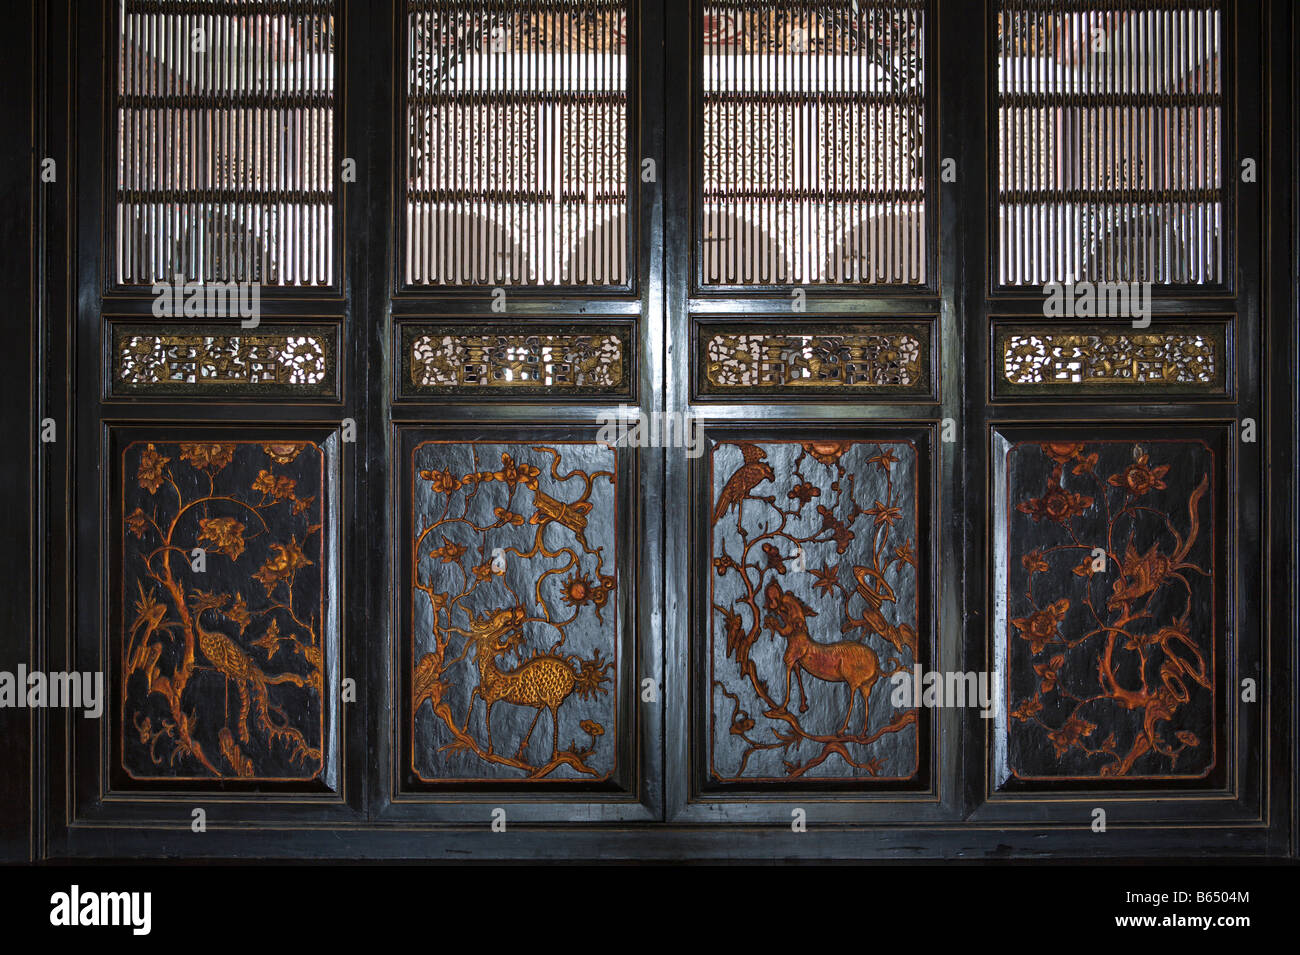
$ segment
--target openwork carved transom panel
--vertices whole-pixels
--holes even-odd
[[[700,332],[701,394],[765,392],[774,394],[843,395],[874,393],[902,395],[928,395],[931,390],[930,328],[926,325],[879,325],[852,327],[822,327],[804,334],[766,331],[760,328]]]
[[[278,329],[267,328],[259,331],[218,332],[195,326],[183,326],[162,332],[136,327],[115,327],[113,331],[113,388],[115,392],[195,395],[244,393],[267,395],[314,395],[328,393],[335,384],[335,331],[326,328]]]
[[[556,443],[537,444],[428,441],[413,449],[412,632],[411,710],[414,772],[423,781],[515,780],[519,781],[604,780],[613,773],[616,760],[619,608],[615,545],[617,469],[614,449],[598,444]]]
[[[715,782],[912,778],[918,770],[917,711],[892,705],[890,675],[911,672],[928,637],[920,617],[925,544],[919,540],[918,447],[914,441],[892,440],[729,441],[710,443],[709,515],[711,564],[708,583],[709,767]]]
[[[1138,329],[1089,327],[1053,330],[1038,326],[997,326],[995,330],[995,354],[998,358],[999,393],[1018,394],[1120,393],[1137,390],[1151,393],[1216,395],[1225,391],[1227,350],[1225,326],[1206,325]]]
[[[626,329],[561,330],[495,331],[479,329],[432,329],[421,327],[404,329],[407,390],[417,394],[514,395],[531,392],[553,393],[559,396],[597,394],[626,395],[630,393],[630,340]]]

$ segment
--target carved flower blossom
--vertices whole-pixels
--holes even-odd
[[[898,462],[901,459],[894,455],[891,448],[884,448],[879,453],[868,458],[868,463],[874,463],[881,472],[885,473],[889,473],[893,464]]]
[[[1033,716],[1042,710],[1042,703],[1038,697],[1032,697],[1024,700],[1011,712],[1011,716],[1017,720],[1023,722],[1027,722],[1033,718]]]
[[[242,593],[236,593],[234,602],[230,608],[221,612],[225,617],[238,625],[241,637],[246,627],[252,622],[252,617]]]
[[[277,584],[283,580],[290,580],[299,569],[314,563],[304,555],[294,536],[287,545],[271,544],[271,550],[279,552],[274,556],[269,558],[257,572],[250,576],[262,583],[268,596]]]
[[[1122,472],[1111,476],[1108,481],[1112,486],[1124,488],[1136,496],[1142,496],[1153,490],[1164,490],[1167,486],[1162,479],[1170,469],[1169,465],[1150,466],[1148,462],[1149,456],[1143,453],[1137,461]]]
[[[1060,484],[1058,471],[1049,481],[1047,491],[1042,497],[1020,502],[1017,506],[1018,510],[1031,516],[1036,520],[1048,519],[1064,525],[1091,507],[1094,502],[1091,497],[1064,489]]]
[[[1092,473],[1098,463],[1099,457],[1099,453],[1095,452],[1085,456],[1080,455],[1075,465],[1072,469],[1072,473],[1078,475],[1086,473]]]
[[[245,546],[243,535],[246,526],[230,516],[229,517],[203,518],[199,520],[200,532],[197,538],[198,542],[209,541],[213,543],[216,550],[236,561],[242,553]]]
[[[462,481],[458,479],[447,469],[441,471],[429,470],[420,470],[420,477],[430,482],[432,491],[436,493],[445,493],[449,494],[462,487]]]
[[[828,595],[834,591],[838,584],[838,565],[830,566],[824,563],[820,570],[812,569],[813,575],[817,578],[813,585],[814,589],[820,590],[823,594]]]
[[[1079,577],[1090,578],[1097,572],[1096,567],[1097,559],[1093,557],[1091,552],[1084,555],[1081,563],[1072,569],[1072,574]]]
[[[780,574],[784,574],[788,571],[779,548],[765,541],[762,545],[762,549],[765,555],[767,567],[775,570]]]
[[[526,487],[532,490],[537,490],[540,471],[536,466],[524,463],[516,464],[509,454],[502,453],[502,470],[495,473],[496,479],[502,481],[512,488],[521,483]]]
[[[814,497],[819,497],[821,493],[820,488],[807,482],[801,482],[793,487],[788,493],[787,497],[792,500],[799,500],[802,504],[806,504]]]
[[[1049,566],[1047,562],[1044,558],[1040,549],[1032,549],[1021,557],[1022,564],[1027,571],[1031,574],[1039,572],[1045,572],[1049,570]]]
[[[1073,714],[1062,727],[1048,734],[1056,753],[1058,759],[1074,746],[1079,745],[1084,738],[1090,736],[1097,726]]]
[[[278,476],[267,470],[259,470],[258,476],[251,486],[254,491],[258,491],[277,500],[294,497],[296,482],[293,478],[282,475]]]
[[[1065,659],[1064,655],[1054,655],[1047,663],[1034,664],[1034,670],[1042,680],[1040,688],[1040,693],[1050,693],[1057,687],[1059,670],[1064,665]]]
[[[147,518],[142,509],[138,506],[133,512],[125,517],[124,521],[129,531],[138,538],[143,538],[147,523]]]
[[[836,518],[831,510],[823,505],[817,505],[817,511],[822,519],[822,530],[832,530],[832,536],[836,543],[836,552],[843,555],[847,550],[849,545],[856,535],[844,522]]]
[[[864,513],[871,516],[876,527],[883,525],[891,526],[902,518],[902,513],[900,508],[886,505],[876,499],[873,507],[865,510]]]
[[[1019,636],[1031,643],[1031,652],[1036,654],[1059,636],[1058,628],[1070,605],[1068,598],[1063,598],[1045,608],[1038,610],[1026,617],[1016,618],[1010,622],[1019,632]]]
[[[137,474],[139,486],[154,495],[164,480],[163,472],[165,465],[172,459],[160,454],[156,449],[154,444],[149,443],[142,454]]]
[[[230,463],[233,459],[235,448],[233,444],[206,443],[184,443],[180,445],[182,460],[190,462],[195,468],[202,470],[210,468],[220,470]]]
[[[467,550],[466,546],[458,544],[444,536],[442,545],[434,550],[430,551],[430,556],[438,557],[442,563],[451,563],[457,561]]]

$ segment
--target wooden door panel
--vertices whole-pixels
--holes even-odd
[[[77,812],[90,824],[189,813],[196,803],[215,812],[228,803],[241,818],[271,819],[307,805],[336,813],[345,799],[343,686],[347,651],[343,623],[344,483],[338,430],[317,425],[259,423],[241,427],[169,422],[110,424],[104,430],[103,553],[81,565],[100,579],[95,600],[105,609],[102,638],[82,650],[101,659],[110,700],[103,721],[78,728]]]
[[[616,530],[618,477],[615,450],[600,445],[430,442],[417,443],[409,460],[413,472],[412,613],[413,772],[419,781],[605,781],[614,774],[617,754],[619,632]]]
[[[997,716],[996,778],[1000,785],[1051,783],[1088,787],[1142,780],[1148,785],[1186,781],[1208,788],[1223,759],[1222,667],[1229,610],[1224,579],[1227,532],[1223,508],[1225,429],[1167,426],[1125,431],[1121,428],[1071,428],[1062,425],[1023,430],[998,428],[994,453],[999,482],[995,492],[994,538],[995,666],[1005,697]]]
[[[113,592],[123,610],[117,631],[122,702],[120,734],[121,769],[133,782],[227,778],[304,783],[319,778],[325,766],[326,710],[322,700],[328,632],[326,592],[332,557],[325,544],[337,531],[326,527],[326,454],[318,444],[269,438],[263,440],[130,441],[121,450],[120,587]]]
[[[534,795],[550,799],[551,812],[567,815],[566,800],[637,801],[639,771],[635,748],[640,728],[632,687],[637,660],[638,570],[630,548],[637,515],[637,455],[555,425],[528,429],[504,425],[477,429],[398,427],[402,466],[396,579],[401,581],[398,692],[396,803],[409,802],[421,818],[438,818],[438,812],[481,813],[475,804],[512,795],[533,807]]]
[[[923,582],[928,567],[919,505],[924,449],[908,438],[782,440],[748,435],[731,441],[716,439],[709,444],[711,568],[709,594],[709,783],[799,783],[914,779],[920,763],[916,708],[896,708],[891,701],[891,675],[911,672],[931,634],[924,622]]]

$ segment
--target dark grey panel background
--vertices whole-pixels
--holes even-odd
[[[819,462],[800,442],[779,443],[754,436],[751,446],[762,450],[777,479],[754,486],[751,495],[775,497],[771,504],[749,498],[716,515],[725,488],[744,463],[738,443],[709,441],[713,491],[712,566],[698,568],[712,583],[708,657],[711,670],[710,773],[724,778],[787,777],[786,762],[799,766],[824,753],[814,741],[791,747],[763,748],[789,727],[762,714],[767,708],[728,650],[729,635],[721,607],[736,615],[745,632],[755,626],[738,571],[721,573],[715,562],[726,555],[736,561],[749,546],[745,574],[759,596],[756,604],[765,619],[764,587],[773,582],[807,606],[808,637],[822,645],[852,638],[875,653],[879,666],[870,696],[870,715],[865,727],[862,698],[845,683],[823,681],[805,673],[802,678],[809,711],[804,714],[798,682],[793,682],[788,706],[810,735],[837,736],[851,705],[848,733],[865,735],[892,722],[902,711],[891,702],[893,686],[888,675],[902,666],[910,684],[913,659],[870,628],[854,630],[851,637],[842,631],[849,618],[862,618],[867,601],[858,591],[855,566],[871,566],[878,550],[892,601],[887,601],[885,616],[892,625],[923,629],[918,642],[924,647],[930,638],[918,586],[918,447],[897,438],[853,442],[834,463]],[[822,778],[856,777],[869,789],[873,778],[912,778],[920,765],[916,723],[869,744],[845,743],[847,751],[857,764],[880,760],[872,773],[833,754],[798,778],[806,782]],[[765,623],[748,653],[773,700],[784,699],[786,643]],[[871,515],[852,512],[881,506],[899,509],[898,520],[880,526]],[[852,537],[836,536],[826,528],[819,507],[827,508],[826,518],[840,520]],[[838,590],[820,586],[814,572],[833,571]],[[757,725],[745,731],[733,717],[733,704]],[[887,452],[898,459],[886,471],[870,459]],[[899,546],[911,550],[911,563],[896,558]],[[808,496],[802,508],[795,488]],[[764,547],[752,548],[769,533]],[[798,515],[781,517],[797,507]]]
[[[539,652],[615,664],[619,653],[619,602],[601,587],[603,607],[588,596],[604,576],[617,578],[615,484],[609,474],[616,466],[614,450],[594,445],[548,445],[561,453],[559,461],[531,444],[422,444],[414,454],[415,471],[450,472],[455,478],[504,468],[503,454],[517,466],[537,468],[535,492],[522,483],[507,489],[502,481],[471,484],[445,495],[422,476],[414,482],[415,530],[431,528],[418,552],[417,582],[452,597],[470,589],[439,616],[440,625],[472,631],[477,622],[519,605],[525,614],[520,648],[496,658],[492,665],[508,673]],[[583,695],[572,689],[559,706],[559,748],[590,745],[594,752],[582,761],[602,779],[614,772],[617,742],[615,727],[619,691],[628,692],[615,668],[598,689]],[[485,762],[469,751],[448,748],[455,738],[427,705],[415,712],[414,769],[423,781],[472,778],[522,779],[527,775],[518,768]],[[493,705],[491,730],[496,752],[540,766],[550,761],[553,735],[550,711],[513,704],[507,699]],[[482,743],[488,739],[483,699],[471,700],[471,691],[480,684],[474,647],[468,648],[459,664],[443,673],[448,690],[441,695],[461,728],[473,702],[468,731]],[[554,521],[544,523],[544,536],[538,537],[539,525],[532,522],[539,494],[570,504],[579,501],[591,505],[581,540],[572,529]],[[414,661],[435,650],[433,611],[424,592],[414,595]],[[472,568],[496,561],[499,550],[504,573],[477,581]],[[545,778],[552,781],[591,778],[569,765],[561,765]],[[454,638],[446,654],[446,665],[465,648],[467,638]],[[433,557],[429,552],[449,544],[466,553]],[[582,587],[585,599],[571,599],[570,584]],[[594,738],[583,723],[597,723],[600,731]],[[498,510],[524,520],[516,526]],[[554,463],[563,479],[558,481],[550,470]],[[464,521],[489,530],[479,533]]]

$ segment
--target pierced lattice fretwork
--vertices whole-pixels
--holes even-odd
[[[134,328],[119,328],[114,331],[113,390],[125,392],[204,394],[218,392],[316,394],[328,391],[333,385],[333,332],[325,329],[281,330],[229,333],[216,333],[188,328],[163,333]]]
[[[627,394],[627,337],[609,330],[518,333],[487,333],[468,330],[420,330],[407,332],[408,384],[414,392],[455,393],[517,393],[530,391],[553,392],[559,394],[600,393]]]
[[[702,339],[702,392],[718,394],[736,390],[793,393],[818,393],[889,392],[908,395],[929,393],[930,332],[923,326],[880,326],[825,330],[807,334],[787,334],[751,329],[713,333]]]
[[[1135,389],[1215,394],[1223,392],[1226,350],[1224,327],[1207,325],[1147,330],[1103,329],[1048,331],[1017,326],[998,326],[995,337],[1003,391],[1046,393],[1092,392],[1120,392]]]

